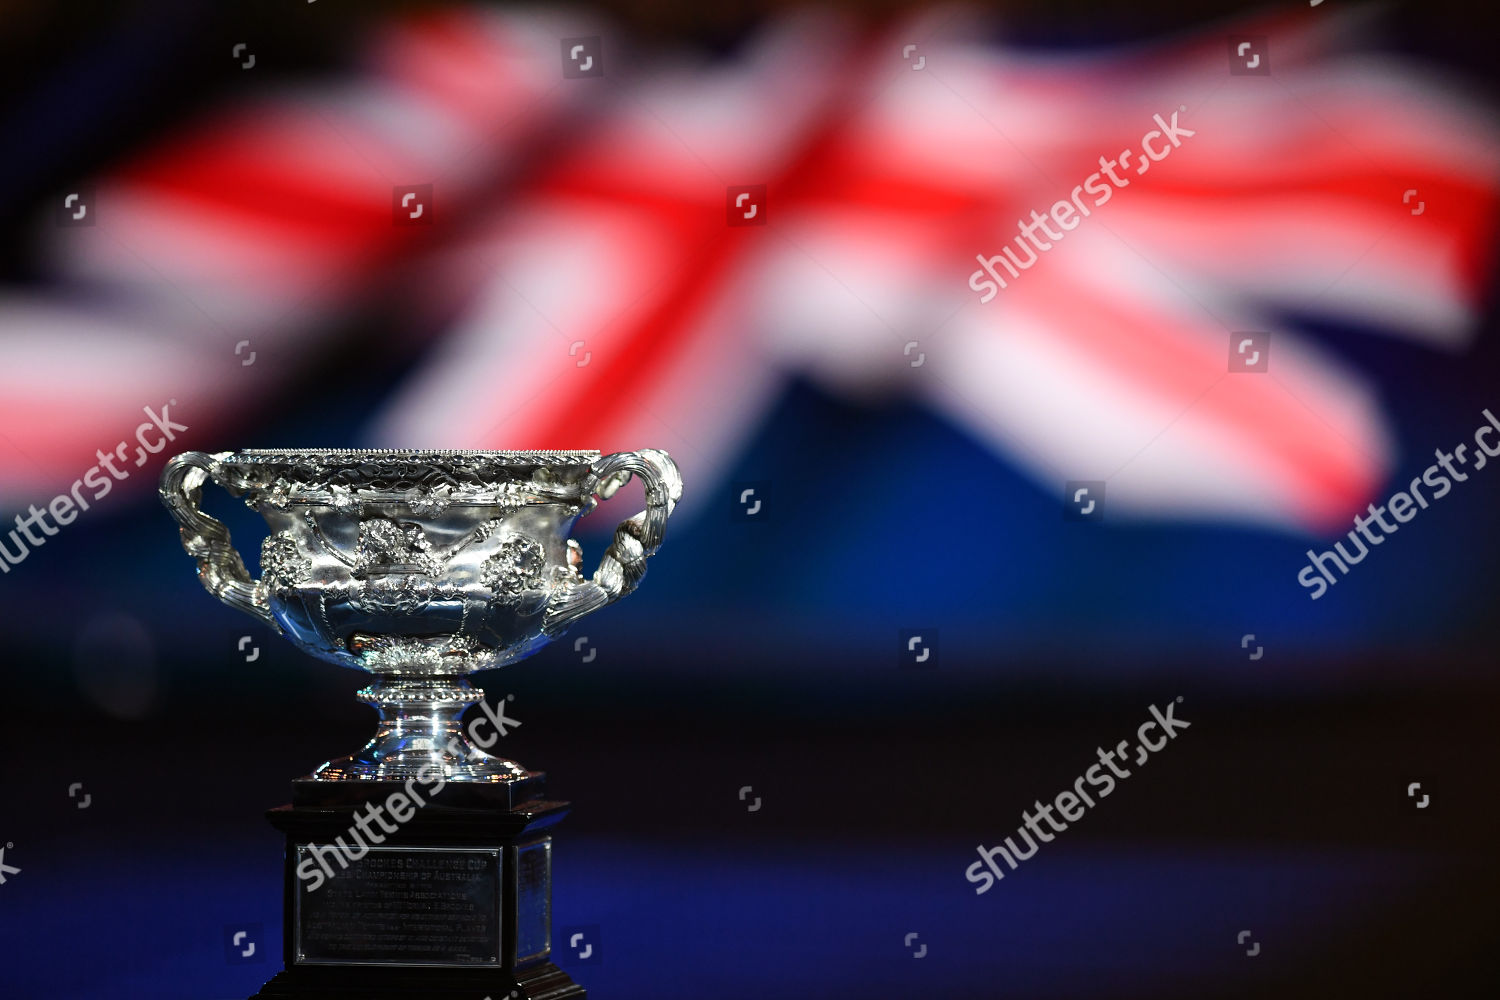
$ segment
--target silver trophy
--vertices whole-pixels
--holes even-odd
[[[376,679],[358,695],[380,712],[379,731],[360,752],[319,766],[311,777],[318,782],[403,781],[427,765],[441,766],[447,782],[512,783],[531,774],[512,761],[485,754],[466,738],[459,720],[466,707],[482,698],[465,675],[516,662],[552,640],[580,618],[631,593],[640,582],[683,488],[678,469],[665,451],[646,450],[601,456],[598,451],[438,451],[285,449],[181,454],[165,465],[160,494],[180,526],[184,549],[197,560],[200,581],[211,595],[263,621],[314,656],[370,672]],[[582,549],[569,535],[574,522],[629,481],[632,474],[642,478],[647,509],[620,523],[592,578],[581,576]],[[210,479],[265,517],[270,533],[261,546],[261,579],[252,580],[224,525],[199,509],[202,485]]]

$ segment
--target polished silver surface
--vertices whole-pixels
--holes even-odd
[[[430,763],[440,764],[448,781],[511,781],[526,774],[519,765],[481,752],[464,736],[458,716],[483,695],[463,679],[470,672],[514,663],[562,633],[579,618],[628,594],[638,585],[683,489],[679,472],[667,453],[651,449],[600,456],[596,451],[434,451],[289,449],[180,454],[167,463],[161,479],[161,498],[180,525],[184,549],[196,559],[203,587],[225,603],[263,620],[310,654],[375,674],[376,681],[359,694],[382,715],[377,736],[358,754],[322,765],[313,775],[320,780],[405,780]],[[582,550],[569,536],[573,523],[635,476],[642,478],[647,509],[620,523],[592,578],[581,576]],[[271,532],[261,545],[261,579],[252,580],[224,525],[199,509],[202,485],[211,480],[264,516]]]

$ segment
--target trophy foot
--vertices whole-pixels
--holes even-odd
[[[336,974],[314,978],[282,972],[264,985],[250,1000],[329,1000],[333,997],[347,997],[362,1000],[471,1000],[478,996],[492,996],[498,1000],[586,1000],[587,991],[553,963],[547,963],[509,975],[473,976],[453,980],[452,984],[433,986],[433,979],[451,978],[448,973],[420,970],[420,977],[401,977],[384,969],[360,970],[345,974],[340,969]]]
[[[322,782],[366,781],[401,782],[414,779],[428,785],[438,781],[491,784],[522,781],[533,774],[516,762],[486,753],[470,739],[459,719],[470,705],[483,700],[483,694],[461,677],[380,678],[357,694],[359,699],[375,707],[381,718],[375,737],[355,754],[324,763],[312,773],[311,780]],[[489,731],[499,728],[502,736],[507,719],[502,711],[490,717]]]

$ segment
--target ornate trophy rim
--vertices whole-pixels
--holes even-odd
[[[255,448],[224,452],[214,457],[227,464],[279,464],[302,465],[312,462],[321,466],[335,465],[345,462],[365,462],[376,460],[386,463],[404,463],[416,465],[429,465],[434,462],[457,460],[478,460],[497,465],[535,466],[539,465],[556,466],[589,465],[601,456],[600,450],[520,449],[516,450],[444,449],[342,448],[300,448]]]
[[[407,503],[434,515],[452,506],[512,506],[541,500],[574,504],[585,513],[594,506],[593,491],[608,495],[613,484],[589,481],[590,470],[601,460],[598,450],[496,450],[341,448],[253,448],[215,453],[209,457],[223,475],[227,489],[254,509],[330,505],[340,509]]]

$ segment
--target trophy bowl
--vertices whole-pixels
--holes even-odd
[[[373,673],[375,681],[358,694],[381,714],[377,736],[355,755],[325,763],[310,776],[317,781],[405,780],[427,767],[440,767],[447,782],[516,782],[530,774],[516,763],[484,753],[464,734],[458,717],[483,695],[464,679],[467,674],[516,662],[563,633],[573,622],[635,589],[682,493],[682,479],[668,454],[652,449],[601,456],[598,451],[447,451],[282,449],[179,454],[164,467],[160,492],[207,591],[231,606],[261,619],[309,654]],[[581,576],[582,550],[569,536],[573,523],[626,483],[633,474],[642,478],[647,509],[620,523],[592,578]],[[251,579],[223,524],[200,511],[201,488],[208,478],[261,514],[270,531],[261,548],[261,578]]]

